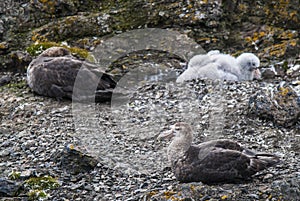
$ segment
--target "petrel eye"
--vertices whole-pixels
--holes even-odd
[[[177,131],[181,129],[181,127],[179,126],[175,126],[175,130]]]

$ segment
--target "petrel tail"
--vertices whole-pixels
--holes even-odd
[[[275,165],[279,163],[280,162],[280,158],[277,156],[272,154],[262,153],[257,153],[256,155],[251,158],[250,165],[251,169],[255,172],[257,172],[263,170],[267,168]]]

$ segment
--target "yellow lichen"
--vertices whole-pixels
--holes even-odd
[[[279,92],[281,96],[285,96],[290,92],[289,88],[281,87],[279,88],[280,92]]]
[[[1,44],[0,42],[0,49],[7,49],[8,48],[6,43],[2,42]]]
[[[172,196],[176,194],[176,192],[172,191],[165,191],[164,193],[164,197],[167,199],[169,199],[175,196]]]
[[[186,7],[189,9],[193,8],[193,6],[194,5],[190,4]]]
[[[43,4],[48,2],[48,0],[39,0],[40,3],[44,3]]]
[[[194,192],[195,190],[195,186],[194,185],[190,185],[190,189]]]
[[[212,38],[211,41],[215,43],[219,40],[216,38]]]
[[[31,35],[31,40],[34,42],[47,42],[48,41],[46,37],[42,35],[38,34],[40,33],[33,32],[32,37]]]
[[[74,150],[74,148],[75,148],[73,144],[69,144],[68,147],[70,150]]]
[[[290,41],[289,44],[289,45],[293,46],[293,47],[297,45],[297,39],[294,39]]]
[[[249,37],[245,37],[245,41],[248,43],[252,43],[252,38],[248,36]]]
[[[238,6],[238,8],[239,10],[244,12],[247,11],[248,7],[246,4],[240,3]]]
[[[157,194],[159,192],[157,191],[152,191],[148,193],[148,196],[152,197],[153,196]]]
[[[262,31],[260,32],[259,33],[259,37],[261,38],[265,36],[267,34],[263,31]]]

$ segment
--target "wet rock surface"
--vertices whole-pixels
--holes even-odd
[[[1,157],[0,170],[2,178],[8,178],[12,171],[20,172],[27,177],[16,178],[16,182],[22,182],[26,179],[33,177],[47,175],[57,179],[60,186],[54,189],[47,189],[48,200],[157,200],[184,199],[205,200],[209,199],[227,200],[297,200],[300,196],[299,188],[300,182],[299,169],[300,165],[299,156],[299,127],[293,126],[288,128],[280,127],[269,121],[248,117],[249,98],[267,84],[263,81],[243,82],[239,83],[231,82],[220,83],[207,80],[199,80],[180,84],[171,81],[142,83],[127,97],[123,97],[122,102],[117,101],[119,97],[115,97],[111,104],[98,104],[94,105],[73,103],[67,100],[58,101],[54,99],[38,96],[32,93],[28,87],[19,85],[15,88],[11,84],[1,87],[1,97],[0,101],[1,109]],[[282,162],[276,166],[254,176],[252,180],[237,184],[229,184],[207,185],[200,183],[181,184],[177,182],[169,167],[165,151],[169,143],[156,141],[156,136],[177,121],[185,121],[192,124],[195,134],[194,143],[217,138],[227,138],[235,140],[254,150],[274,153],[281,157]],[[79,171],[74,174],[69,165],[77,161],[80,165],[80,153],[86,153],[92,164],[87,172],[77,166]],[[79,152],[75,151],[76,160],[65,160],[63,168],[61,157],[54,157],[59,153],[63,153],[66,159],[73,150],[65,146],[71,144],[82,146]],[[25,76],[13,77],[13,83],[24,83]],[[21,196],[28,196],[27,190]],[[276,85],[278,81],[271,82]]]

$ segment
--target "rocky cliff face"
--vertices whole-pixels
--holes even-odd
[[[134,0],[130,1],[114,0],[90,0],[86,1],[74,0],[11,0],[0,3],[0,38],[1,70],[21,68],[25,68],[28,62],[17,61],[28,57],[27,53],[34,57],[41,49],[66,42],[71,46],[80,47],[84,51],[89,51],[99,43],[103,37],[134,29],[146,27],[171,28],[187,34],[194,39],[206,50],[215,49],[220,49],[226,52],[236,53],[247,50],[257,53],[261,57],[268,59],[296,57],[299,53],[299,40],[298,35],[299,25],[299,1],[293,0],[267,1],[229,1],[225,0],[207,1],[176,1],[170,0],[164,1],[154,0],[148,1]],[[13,57],[16,51],[22,51],[21,56]],[[16,66],[16,59],[18,64],[22,66]]]

